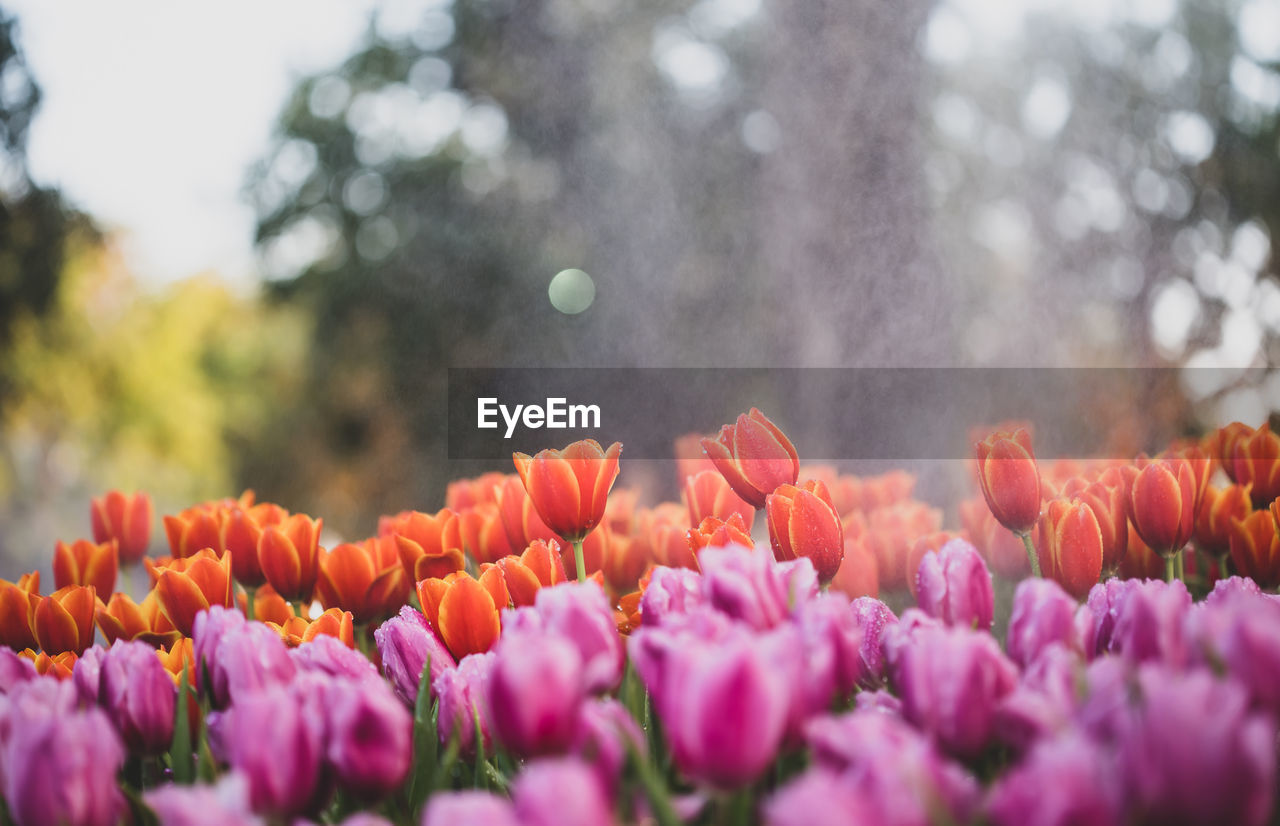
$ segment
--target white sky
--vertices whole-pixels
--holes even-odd
[[[126,230],[126,249],[141,278],[156,284],[210,269],[240,280],[252,274],[253,212],[240,195],[248,167],[266,151],[275,119],[297,77],[332,66],[350,53],[363,36],[374,0],[223,0],[212,4],[169,0],[11,0],[4,6],[19,19],[19,42],[45,97],[29,139],[30,164],[38,182],[58,185],[75,205],[89,212],[105,227]]]

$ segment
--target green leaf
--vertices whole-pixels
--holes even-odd
[[[178,696],[174,732],[170,753],[170,764],[175,782],[181,784],[191,784],[195,778],[193,759],[192,736],[189,711],[191,690],[188,683],[188,665],[184,663],[178,685]]]
[[[429,656],[420,677],[415,705],[413,742],[414,754],[414,767],[410,782],[409,801],[415,813],[426,797],[437,767],[438,757],[438,745],[431,692],[431,664]]]

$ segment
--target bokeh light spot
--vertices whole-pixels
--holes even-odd
[[[595,297],[595,288],[593,279],[584,271],[577,269],[567,269],[555,274],[548,287],[548,294],[553,307],[563,313],[572,315],[581,313],[590,307]]]

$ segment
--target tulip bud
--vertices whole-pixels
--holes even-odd
[[[1193,533],[1196,549],[1220,559],[1229,553],[1230,545],[1231,525],[1233,521],[1246,519],[1252,511],[1249,488],[1241,485],[1233,485],[1226,488],[1206,488],[1197,516]]]
[[[219,552],[224,550],[221,532],[220,517],[220,509],[212,506],[197,506],[188,509],[176,516],[165,515],[162,520],[169,543],[172,556],[177,559],[189,557],[207,548]]]
[[[32,615],[31,626],[37,641],[46,654],[53,655],[69,652],[79,655],[93,643],[96,600],[94,587],[73,585],[62,588],[39,600]]]
[[[106,716],[97,708],[79,712],[42,712],[28,716],[16,709],[10,716],[4,763],[4,796],[9,816],[17,826],[43,826],[47,824],[65,824],[69,826],[116,826],[126,809],[116,779],[125,759],[125,750]]]
[[[1249,485],[1253,506],[1258,509],[1268,507],[1280,494],[1280,437],[1271,431],[1269,423],[1265,423],[1253,432],[1241,432],[1223,445],[1231,450],[1229,454],[1224,454],[1222,459],[1224,467],[1235,483]]]
[[[464,568],[464,558],[461,522],[455,513],[446,508],[433,515],[416,512],[402,514],[384,526],[387,533],[391,534],[408,578],[413,582],[428,578],[441,578]]]
[[[39,571],[22,576],[16,584],[5,580],[0,580],[0,644],[17,651],[38,646],[32,623],[34,612],[41,599],[39,595]]]
[[[219,745],[226,762],[249,779],[253,811],[285,818],[307,813],[316,806],[324,754],[321,728],[307,718],[305,708],[282,687],[274,687],[242,696],[218,718],[216,732],[211,732],[211,740]]]
[[[338,608],[350,612],[354,623],[381,622],[403,605],[410,592],[410,585],[393,542],[384,537],[367,539],[361,544],[343,543],[320,555],[316,594],[322,606],[327,609]]]
[[[879,582],[878,567],[875,555],[871,552],[863,538],[850,536],[846,530],[844,554],[841,564],[830,584],[831,589],[841,592],[850,599],[862,597],[877,597],[879,593]]]
[[[758,630],[766,630],[776,626],[789,616],[793,604],[792,593],[780,567],[767,555],[750,551],[744,548],[730,546],[725,548],[707,548],[700,554],[703,570],[703,593],[705,601],[717,610]]]
[[[427,579],[418,584],[417,593],[425,615],[455,658],[460,659],[468,654],[485,652],[495,644],[500,633],[500,610],[508,605],[509,599],[500,569],[488,564],[478,580],[463,572],[456,572],[443,579]]]
[[[1103,560],[1103,543],[1098,521],[1089,505],[1081,501],[1053,499],[1047,505],[1040,519],[1036,540],[1036,553],[1044,576],[1058,582],[1069,593],[1078,598],[1085,596],[1101,575]]]
[[[1043,740],[1034,746],[1026,758],[997,781],[993,787],[987,806],[988,817],[995,826],[1064,826],[1075,823],[1097,826],[1118,826],[1125,822],[1122,814],[1121,795],[1113,772],[1108,770],[1108,756],[1104,750],[1082,734],[1071,732],[1055,738]]]
[[[383,682],[374,664],[363,654],[331,635],[320,635],[289,650],[287,654],[299,672],[325,675],[353,682],[369,681],[379,683]]]
[[[443,671],[433,682],[433,690],[440,700],[437,725],[439,739],[442,744],[448,743],[451,737],[457,736],[462,755],[469,757],[476,754],[476,724],[477,718],[486,751],[490,748],[490,734],[489,711],[485,704],[489,689],[489,682],[495,659],[493,652],[467,655],[458,664],[457,668]]]
[[[462,511],[458,516],[459,528],[464,547],[478,563],[494,562],[519,550],[511,544],[504,526],[499,508],[496,502],[484,502],[469,510]]]
[[[215,785],[198,785],[186,786],[174,784],[164,785],[144,793],[144,801],[163,826],[264,826],[264,821],[254,815],[250,807],[248,780],[239,772],[231,771],[222,775]]]
[[[161,610],[157,595],[153,589],[139,606],[125,592],[115,592],[105,606],[99,602],[96,611],[97,626],[109,644],[119,639],[129,641],[138,640],[154,647],[170,645],[181,636]]]
[[[571,745],[585,694],[582,661],[576,647],[557,634],[538,635],[527,633],[505,635],[496,653],[489,680],[487,703],[491,713],[492,732],[499,742],[516,754],[523,757],[563,752]]]
[[[975,548],[961,538],[947,543],[939,552],[925,554],[916,574],[917,601],[922,610],[950,625],[959,625],[985,631],[990,629],[994,614],[994,595],[990,572]]]
[[[1126,553],[1129,531],[1128,518],[1127,489],[1121,473],[1117,468],[1111,468],[1102,473],[1095,482],[1087,483],[1079,479],[1073,480],[1064,486],[1063,493],[1066,498],[1078,500],[1089,506],[1098,522],[1103,546],[1102,571],[1115,572]]]
[[[977,548],[995,574],[1005,579],[1016,581],[1026,577],[1031,573],[1029,560],[1024,546],[1018,537],[999,524],[982,498],[961,501],[959,508],[961,523],[968,538]],[[1127,509],[1121,512],[1127,526]]]
[[[978,474],[983,493],[991,512],[1000,523],[1011,531],[1021,535],[1029,533],[1039,516],[1041,499],[1040,478],[1032,448],[1031,437],[1027,429],[1019,428],[1011,432],[995,431],[982,441],[975,444]]]
[[[55,588],[61,588],[73,585],[92,585],[99,599],[109,599],[115,587],[118,568],[118,547],[115,540],[109,540],[98,545],[82,539],[68,545],[60,541],[56,543],[53,565]]]
[[[1027,667],[1049,644],[1060,643],[1078,651],[1081,646],[1075,624],[1075,614],[1080,605],[1053,580],[1039,579],[1027,579],[1019,583],[1014,596],[1007,635],[1006,648],[1009,657],[1020,666]]]
[[[1128,467],[1125,471],[1129,479],[1129,516],[1134,528],[1145,544],[1158,554],[1167,557],[1182,549],[1190,539],[1195,525],[1195,507],[1197,496],[1192,465],[1185,459],[1172,458],[1152,460],[1139,471]]]
[[[430,796],[420,826],[520,826],[510,800],[488,792],[472,791],[441,791]]]
[[[1275,519],[1270,511],[1258,510],[1243,519],[1232,520],[1229,545],[1232,562],[1238,572],[1253,579],[1260,587],[1273,588],[1280,584],[1280,542]]]
[[[907,574],[907,584],[912,597],[918,599],[918,574],[921,564],[927,555],[937,553],[948,543],[961,537],[951,531],[938,531],[920,535],[911,545],[905,561],[905,570]]]
[[[513,454],[513,460],[525,489],[537,512],[548,528],[571,542],[579,541],[589,533],[603,518],[609,492],[618,474],[618,461],[623,445],[615,442],[605,451],[595,440],[584,440],[571,444],[562,450],[545,449],[532,457],[522,453]]]
[[[514,781],[512,789],[516,818],[522,826],[613,826],[616,822],[613,813],[613,807],[603,787],[587,763],[577,758],[565,757],[539,760],[527,766]],[[572,805],[565,806],[566,801],[572,801]]]
[[[782,431],[758,409],[752,408],[749,413],[739,415],[735,424],[723,426],[716,438],[702,438],[700,445],[738,497],[757,509],[765,508],[765,498],[783,484],[795,485],[799,474],[799,459],[795,447]]]
[[[766,498],[766,511],[770,536],[775,558],[783,562],[805,556],[812,562],[821,582],[825,585],[834,577],[843,559],[844,545],[843,527],[825,486],[819,481],[810,481],[799,487],[792,485],[781,485]]]
[[[534,608],[508,613],[508,624],[514,628],[532,628],[558,634],[576,647],[582,660],[584,685],[589,693],[613,690],[621,681],[625,665],[625,654],[609,602],[601,589],[594,582],[582,583],[567,583],[539,591]]]
[[[714,469],[700,471],[697,475],[686,477],[684,484],[684,497],[691,525],[700,525],[707,517],[713,517],[726,522],[735,513],[740,515],[745,525],[745,530],[749,535],[756,512],[755,508],[736,494],[722,475]]]
[[[157,756],[168,751],[173,736],[177,688],[152,647],[140,642],[116,641],[103,658],[101,668],[101,701],[129,749],[142,755]]]
[[[431,663],[431,682],[447,669],[455,667],[453,657],[422,614],[407,605],[398,614],[380,625],[373,635],[382,664],[382,672],[405,704],[413,708],[418,699],[418,685],[422,678],[422,669]]]
[[[373,682],[354,690],[347,686],[332,692],[324,710],[328,742],[326,759],[340,786],[361,800],[377,800],[390,794],[402,785],[409,773],[413,756],[412,734],[413,720],[409,712],[383,684]]]
[[[606,698],[584,703],[571,751],[590,765],[602,787],[612,796],[616,792],[628,762],[628,750],[632,749],[643,758],[647,755],[646,740],[635,719],[624,705],[615,699]]]
[[[152,501],[146,493],[140,491],[128,497],[119,491],[114,490],[101,497],[92,498],[91,518],[94,541],[100,544],[113,540],[117,542],[120,563],[128,564],[135,562],[145,555],[148,548],[153,518]]]
[[[233,596],[229,554],[216,555],[212,550],[205,549],[187,558],[174,560],[159,570],[155,590],[161,609],[171,624],[184,635],[192,635],[196,615],[216,605],[233,607]]]
[[[726,522],[714,517],[707,517],[695,528],[686,532],[689,555],[678,559],[669,559],[667,564],[677,567],[685,567],[695,570],[699,569],[698,554],[704,548],[737,545],[749,548],[754,547],[747,524],[739,514],[731,514]]]

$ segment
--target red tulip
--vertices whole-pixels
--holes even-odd
[[[684,497],[691,525],[700,525],[705,518],[713,516],[721,520],[727,520],[732,513],[740,513],[749,533],[755,518],[755,508],[736,494],[722,475],[714,470],[707,470],[685,479],[684,486]]]
[[[1090,506],[1079,500],[1059,499],[1050,500],[1039,522],[1036,545],[1037,556],[1044,576],[1056,581],[1069,593],[1078,598],[1084,597],[1099,579],[1103,562],[1103,543],[1098,521]]]
[[[595,440],[583,440],[571,444],[562,450],[545,449],[532,457],[522,453],[513,453],[513,460],[528,495],[542,520],[550,529],[571,542],[581,541],[603,518],[609,492],[618,476],[618,461],[623,446],[615,441],[606,451]]]
[[[71,585],[93,585],[100,599],[108,599],[114,591],[119,563],[119,558],[117,541],[113,539],[97,544],[82,539],[68,545],[60,541],[56,543],[53,564],[55,588],[61,588]]]
[[[1027,430],[1019,428],[1011,432],[997,431],[975,445],[979,481],[989,508],[997,520],[1008,529],[1020,535],[1029,533],[1039,516],[1041,500],[1040,477],[1032,448],[1031,438]]]
[[[864,539],[860,537],[851,537],[846,533],[844,557],[838,570],[831,582],[831,588],[844,594],[851,599],[866,596],[874,598],[879,595],[879,581],[877,565],[875,556],[867,547]]]
[[[129,497],[117,490],[113,490],[102,496],[91,499],[91,523],[95,542],[101,544],[113,539],[119,543],[119,556],[122,563],[127,564],[138,561],[148,550],[153,517],[151,498],[145,492],[136,492]]]
[[[554,530],[548,527],[538,512],[519,475],[514,474],[506,477],[497,491],[499,515],[511,549],[523,548],[535,540],[561,540]]]
[[[644,555],[650,563],[672,567],[686,567],[696,569],[697,564],[689,545],[687,536],[690,526],[687,508],[666,501],[650,509],[643,509],[637,514],[634,531],[631,540],[636,553]]]
[[[1193,467],[1189,461],[1179,458],[1151,460],[1139,470],[1132,468],[1123,469],[1129,483],[1129,516],[1137,532],[1147,546],[1162,556],[1168,556],[1182,549],[1190,539],[1194,529],[1196,493]]]
[[[1078,499],[1089,505],[1098,521],[1103,543],[1103,570],[1109,572],[1117,569],[1126,552],[1128,535],[1128,511],[1126,485],[1119,469],[1111,468],[1102,473],[1094,482],[1088,482],[1078,477],[1068,482],[1063,488],[1063,494],[1068,498]]]
[[[765,508],[765,498],[782,484],[794,485],[799,476],[799,459],[795,447],[783,432],[758,409],[752,408],[748,414],[739,415],[735,424],[723,426],[717,436],[704,438],[700,442],[704,451],[739,497],[757,509]]]
[[[1251,485],[1251,495],[1254,507],[1260,509],[1265,508],[1280,495],[1280,436],[1272,432],[1268,423],[1264,423],[1261,427],[1246,435],[1242,430],[1225,442],[1231,452],[1223,457],[1223,465],[1236,484]]]
[[[819,481],[811,480],[798,487],[788,484],[780,486],[766,498],[766,511],[769,531],[775,558],[782,562],[806,556],[813,563],[821,583],[826,584],[834,577],[843,559],[844,547],[843,527],[825,486]]]
[[[1219,558],[1226,555],[1230,548],[1231,525],[1233,521],[1246,519],[1252,511],[1249,485],[1232,485],[1226,488],[1206,488],[1198,511],[1193,535],[1197,550]]]
[[[501,572],[512,603],[517,607],[533,605],[538,589],[567,581],[559,544],[553,540],[549,543],[540,540],[532,543],[519,557],[511,555],[497,561],[496,565]]]
[[[515,552],[503,523],[499,507],[496,503],[484,502],[460,513],[458,520],[464,548],[479,563],[494,562]],[[521,495],[527,502],[527,498],[520,487]],[[516,480],[517,488],[520,483]]]
[[[731,514],[726,522],[713,517],[707,517],[698,527],[687,532],[687,539],[690,556],[679,560],[682,564],[674,567],[685,567],[694,570],[700,569],[697,559],[698,552],[707,547],[723,547],[732,543],[750,548],[754,545],[745,523],[740,514]]]
[[[998,523],[983,499],[976,498],[961,502],[959,507],[961,523],[970,540],[978,549],[994,572],[1005,579],[1016,581],[1028,576],[1032,570],[1024,547],[1018,538]],[[1120,512],[1127,532],[1127,507]]]
[[[1273,513],[1259,509],[1243,519],[1233,519],[1230,537],[1230,554],[1237,573],[1252,578],[1262,588],[1272,588],[1280,585],[1280,538]]]

